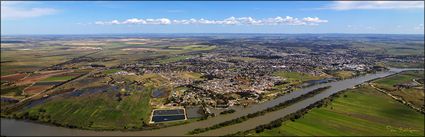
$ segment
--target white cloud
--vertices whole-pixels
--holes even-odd
[[[424,1],[337,1],[335,2],[322,8],[323,9],[343,10],[360,10],[379,9],[417,9],[424,8]]]
[[[198,19],[193,19],[171,20],[167,18],[151,19],[143,19],[133,18],[121,21],[116,20],[108,21],[97,21],[93,24],[103,25],[107,25],[130,24],[138,24],[157,25],[180,24],[186,25],[187,24],[202,24],[206,25],[210,24],[221,25],[317,25],[320,23],[327,23],[329,20],[324,20],[317,17],[308,17],[301,19],[296,18],[288,16],[284,17],[277,16],[279,17],[260,19],[255,19],[251,17],[241,17],[237,18],[235,17],[231,17],[221,20],[216,20],[202,19],[204,18]]]
[[[32,2],[18,2],[6,1],[2,1],[1,4],[1,19],[16,19],[29,18],[42,16],[54,14],[58,12],[58,10],[51,8],[36,8],[38,7],[30,8],[25,8],[20,5],[26,4],[30,4]]]
[[[420,24],[416,27],[414,28],[417,30],[422,30],[423,32],[424,28],[424,24]]]
[[[303,18],[303,21],[311,22],[316,23],[325,23],[329,21],[325,20],[322,20],[317,17],[306,17],[308,18]]]

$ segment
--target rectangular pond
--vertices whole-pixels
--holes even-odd
[[[163,122],[172,121],[180,120],[184,120],[188,119],[186,117],[185,110],[183,109],[164,109],[160,110],[153,110],[152,114],[151,123]]]

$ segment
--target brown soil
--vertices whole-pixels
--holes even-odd
[[[33,86],[29,87],[24,90],[24,93],[32,95],[30,94],[36,94],[46,90],[52,87],[54,85],[42,85],[38,86]]]
[[[23,78],[29,74],[21,73],[17,73],[15,74],[7,75],[5,76],[1,76],[1,81],[3,81],[14,82]]]
[[[68,71],[43,71],[45,72],[36,73],[38,74],[33,74],[33,75],[21,80],[18,80],[16,83],[16,85],[24,85],[33,83],[46,78],[53,76],[62,74],[70,72]]]

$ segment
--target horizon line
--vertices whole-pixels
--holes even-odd
[[[353,35],[425,35],[424,33],[260,33],[262,32],[256,33],[235,33],[221,32],[201,33],[186,33],[182,32],[172,33],[165,33],[159,32],[157,33],[86,33],[88,34],[80,33],[58,34],[1,34],[0,33],[1,37],[6,36],[29,36],[34,35],[32,36],[60,35],[160,35],[179,34],[211,34],[215,35],[220,34],[251,34],[270,35],[315,35],[334,34]]]

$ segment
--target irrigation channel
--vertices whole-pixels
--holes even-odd
[[[320,93],[312,97],[302,100],[280,110],[269,112],[264,115],[252,118],[240,123],[205,132],[197,135],[214,136],[225,135],[255,128],[257,125],[266,124],[272,121],[302,109],[331,95],[340,91],[351,88],[359,84],[375,79],[384,77],[408,70],[423,70],[423,68],[418,69],[414,68],[405,69],[391,68],[390,70],[364,75],[349,79],[327,83],[312,86],[300,89],[284,95],[273,100],[245,107],[240,107],[236,106],[232,107],[237,112],[225,115],[219,115],[202,121],[198,121],[182,125],[175,126],[152,130],[138,131],[94,131],[77,129],[73,129],[62,127],[57,127],[49,125],[20,120],[6,119],[1,118],[1,136],[28,136],[32,135],[45,136],[178,136],[187,135],[188,132],[198,128],[204,128],[227,121],[252,113],[269,108],[307,93],[321,87],[330,86],[331,87]]]

